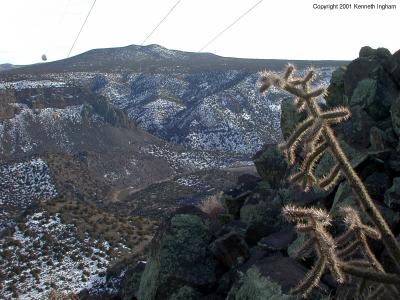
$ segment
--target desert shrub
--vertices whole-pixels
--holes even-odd
[[[209,215],[212,219],[217,219],[219,215],[223,213],[224,212],[224,208],[221,202],[221,194],[219,193],[220,194],[215,194],[207,197],[199,204],[199,208],[205,213]]]

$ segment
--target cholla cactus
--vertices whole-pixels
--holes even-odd
[[[334,240],[326,229],[326,227],[330,225],[331,220],[328,214],[324,210],[313,208],[304,208],[288,205],[283,209],[283,213],[288,220],[297,223],[296,228],[297,232],[302,232],[306,234],[308,239],[297,252],[298,257],[304,258],[315,252],[317,259],[315,264],[309,273],[308,272],[304,280],[299,283],[291,292],[297,294],[297,293],[301,294],[305,297],[307,297],[314,287],[318,286],[321,277],[324,273],[325,269],[328,268],[339,284],[344,282],[344,275],[339,266],[339,261],[335,249],[336,245]]]
[[[330,270],[334,278],[340,283],[346,280],[345,274],[362,279],[361,285],[371,281],[379,284],[375,292],[383,290],[390,296],[400,297],[399,291],[393,285],[400,285],[400,275],[386,273],[370,249],[366,237],[381,239],[400,272],[400,247],[389,227],[379,211],[376,207],[362,182],[352,167],[336,138],[331,126],[346,120],[352,115],[347,107],[340,107],[325,111],[321,109],[316,99],[326,94],[326,89],[322,87],[311,89],[310,84],[315,78],[315,71],[310,69],[303,78],[294,78],[295,68],[290,64],[282,74],[270,72],[262,72],[260,80],[260,91],[265,92],[272,86],[282,89],[296,97],[296,104],[298,112],[305,111],[307,116],[295,129],[289,137],[280,147],[291,166],[298,163],[299,171],[291,176],[290,180],[301,185],[304,190],[308,192],[313,186],[328,190],[337,185],[338,181],[344,177],[348,182],[354,195],[361,207],[368,215],[374,227],[368,226],[362,223],[356,210],[349,207],[343,208],[344,218],[347,229],[344,234],[335,239],[330,234],[327,229],[330,223],[330,219],[326,212],[313,208],[303,208],[288,206],[282,210],[288,220],[297,223],[296,228],[299,232],[304,232],[308,238],[299,253],[305,255],[315,252],[318,260],[305,279],[292,291],[307,296],[318,283],[326,268]],[[314,170],[320,159],[328,151],[335,161],[334,165],[328,173],[319,178],[314,174]],[[302,146],[304,159],[300,161],[297,155],[298,151]],[[352,257],[357,253],[363,256],[363,260],[356,260]]]

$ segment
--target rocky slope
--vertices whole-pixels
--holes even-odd
[[[127,270],[119,289],[120,299],[210,299],[296,299],[288,293],[305,275],[312,264],[312,260],[296,260],[295,249],[304,242],[301,235],[297,236],[292,226],[285,221],[280,213],[283,205],[290,203],[307,206],[313,205],[327,209],[334,218],[333,231],[340,231],[342,224],[337,216],[341,205],[357,205],[345,181],[340,182],[333,191],[324,193],[317,190],[306,193],[286,180],[291,171],[276,145],[268,145],[253,157],[261,179],[247,179],[222,197],[226,212],[215,219],[194,207],[183,207],[165,219],[152,243],[147,263],[131,264],[124,266]],[[348,66],[337,69],[333,74],[325,106],[346,105],[352,110],[352,117],[348,122],[334,128],[343,148],[395,235],[400,236],[399,178],[400,174],[399,130],[400,88],[400,51],[392,55],[385,48],[375,50],[365,46],[360,52],[360,57],[353,61]],[[338,299],[355,299],[355,288],[351,283],[338,286],[329,275],[324,275],[320,284],[311,295],[309,299],[327,299],[332,296]],[[282,104],[281,134],[287,136],[299,118],[295,112],[293,99],[287,99]],[[377,256],[388,272],[395,272],[381,244],[375,243],[373,248]],[[330,164],[329,157],[323,157],[317,172],[326,173]]]

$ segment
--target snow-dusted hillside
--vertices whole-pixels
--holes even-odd
[[[141,47],[133,45],[121,48],[93,50],[65,61],[43,64],[31,68],[19,69],[18,74],[27,78],[14,83],[0,81],[0,89],[10,85],[20,89],[29,82],[31,86],[48,85],[84,85],[88,86],[96,93],[105,96],[112,105],[126,112],[130,119],[147,131],[168,141],[187,145],[195,149],[208,150],[218,150],[246,154],[250,156],[260,149],[264,143],[272,143],[280,140],[281,136],[279,127],[280,107],[279,99],[284,95],[277,91],[266,96],[260,95],[257,89],[258,71],[264,68],[281,69],[286,62],[277,60],[253,60],[225,58],[203,53],[191,53],[171,50],[155,45]],[[309,66],[314,65],[319,76],[317,84],[328,84],[332,71],[341,63],[332,61],[322,62],[311,62],[299,61],[299,71],[303,71]],[[35,75],[38,81],[34,82]]]
[[[98,91],[107,96],[113,104],[127,112],[129,117],[146,130],[160,137],[170,141],[188,145],[196,149],[209,150],[216,150],[252,154],[259,150],[264,143],[268,142],[272,143],[280,140],[280,100],[284,95],[278,92],[270,93],[266,96],[260,95],[257,89],[258,74],[239,70],[217,71],[194,73],[132,74],[128,79],[123,89],[121,85],[121,77],[117,75],[105,75],[103,85]],[[328,84],[334,67],[317,68],[321,79],[317,84]]]
[[[58,195],[50,174],[48,166],[42,159],[33,159],[28,161],[0,166],[0,232],[7,227],[12,226],[15,216],[21,213],[35,201],[51,199]]]
[[[83,240],[77,239],[77,228],[71,224],[64,224],[61,220],[59,215],[49,215],[42,211],[33,214],[27,217],[26,221],[15,227],[15,232],[10,236],[0,241],[0,268],[2,275],[0,289],[0,298],[5,299],[12,299],[12,298],[37,300],[42,299],[47,299],[50,291],[56,289],[61,292],[78,292],[84,288],[91,289],[102,285],[105,280],[105,272],[112,258],[109,251],[110,247],[109,242],[96,240],[87,235]],[[121,243],[120,247],[127,251],[131,250]]]

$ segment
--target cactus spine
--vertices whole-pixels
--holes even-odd
[[[362,286],[366,280],[380,283],[375,291],[385,288],[382,284],[390,285],[388,289],[383,289],[392,297],[399,292],[393,285],[398,285],[400,278],[397,274],[387,274],[370,249],[366,239],[368,237],[382,240],[396,267],[400,272],[400,247],[388,225],[375,205],[361,180],[352,167],[336,138],[331,126],[344,121],[352,115],[347,107],[339,107],[326,111],[322,111],[316,99],[326,94],[326,89],[322,87],[311,89],[310,84],[315,77],[315,73],[312,69],[302,78],[293,78],[295,70],[294,65],[289,65],[283,75],[271,72],[262,72],[260,80],[260,92],[265,92],[272,86],[279,88],[295,96],[298,111],[306,111],[308,117],[298,125],[286,141],[280,147],[291,166],[296,163],[296,151],[300,144],[304,147],[305,159],[299,163],[299,171],[291,176],[290,180],[300,184],[306,192],[316,186],[326,190],[333,188],[342,177],[346,178],[357,201],[370,218],[374,228],[363,224],[354,209],[348,207],[343,209],[347,231],[341,236],[334,240],[326,229],[330,222],[327,214],[312,208],[303,208],[288,206],[282,210],[288,221],[297,222],[297,231],[306,233],[309,239],[299,253],[309,253],[313,249],[317,256],[317,262],[306,278],[294,289],[294,293],[300,293],[307,297],[313,287],[317,285],[326,267],[330,270],[335,279],[340,283],[344,281],[344,273],[357,277],[363,278]],[[329,173],[319,179],[314,174],[314,169],[320,159],[328,150],[336,163]],[[352,257],[356,252],[361,252],[366,259],[360,262],[350,260],[345,262],[346,258]]]

